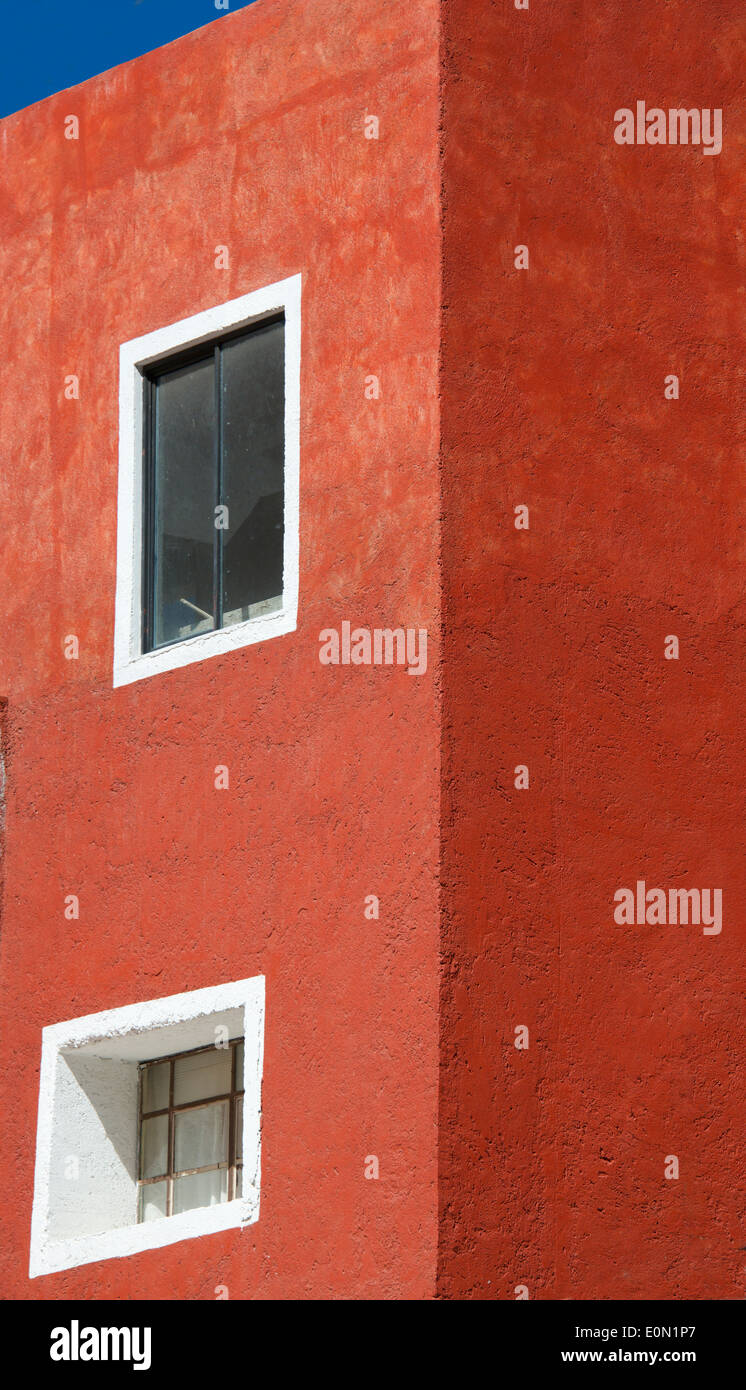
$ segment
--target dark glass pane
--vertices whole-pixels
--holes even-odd
[[[160,376],[156,384],[154,646],[213,629],[213,578],[216,490],[215,439],[215,391],[214,358],[207,359]]]
[[[224,627],[282,607],[284,507],[284,324],[280,322],[266,325],[226,345],[222,351],[223,467],[223,502],[228,508],[228,528],[223,531],[223,620]]]

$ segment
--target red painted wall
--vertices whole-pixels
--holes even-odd
[[[0,257],[6,282],[0,499],[6,603],[0,658],[7,769],[2,954],[3,1083],[5,1096],[3,1287],[8,1297],[211,1297],[220,1283],[235,1297],[394,1297],[545,1298],[742,1298],[746,1273],[740,1229],[741,903],[746,887],[743,853],[744,489],[741,367],[743,19],[737,0],[579,5],[417,1],[259,4],[3,123]],[[112,691],[118,343],[300,270],[304,277],[301,456],[301,603],[297,634]],[[262,1208],[257,1226],[29,1282],[27,1268],[40,1035],[44,1023],[260,972],[268,977]],[[429,628],[429,675],[319,666],[317,633],[344,621]],[[654,106],[724,107],[724,152],[616,146],[613,115],[639,98]],[[614,892],[640,879],[652,886],[723,888],[724,930],[614,924]],[[215,764],[231,767],[231,792],[213,791]],[[67,892],[81,894],[80,922],[62,917]],[[81,375],[81,401],[62,399],[68,372]],[[362,918],[367,893],[381,895],[381,921]],[[81,141],[62,138],[68,113],[81,115]],[[231,247],[231,272],[214,270],[215,245]],[[381,401],[364,400],[366,374],[381,376]],[[381,140],[363,139],[364,115],[380,116]],[[81,639],[80,661],[62,658],[68,632]],[[681,376],[681,399],[663,399],[667,374]],[[381,1180],[364,1181],[367,1154],[379,1155]],[[530,270],[514,269],[515,245],[529,245]],[[514,529],[515,505],[530,507],[530,530]],[[666,635],[679,635],[680,660],[664,660]],[[530,767],[529,790],[514,789],[516,765]],[[529,1027],[528,1051],[513,1047],[516,1026]],[[663,1177],[669,1154],[681,1162],[678,1182]]]
[[[261,3],[4,121],[0,207],[4,365],[0,410],[4,616],[0,660],[0,695],[7,700],[7,817],[2,933],[3,1113],[3,1292],[8,1298],[119,1297],[211,1299],[219,1283],[234,1297],[430,1297],[434,1290],[436,1235],[438,726],[435,677],[439,615],[437,421],[439,251],[437,6],[294,0]],[[119,343],[296,272],[303,272],[300,611],[298,633],[113,691]],[[261,1220],[255,1226],[29,1281],[27,1276],[41,1028],[51,1022],[259,973],[267,977]],[[404,670],[321,667],[318,633],[341,624],[425,626],[432,635],[428,675],[412,679]],[[80,895],[80,921],[64,920],[65,894]],[[230,791],[213,790],[215,765],[230,767]],[[364,897],[380,895],[380,921],[364,920]],[[380,140],[364,139],[364,115],[380,116]],[[214,269],[215,245],[230,247],[231,271]],[[80,401],[64,400],[64,377],[80,376]],[[367,373],[381,377],[381,400],[365,400]],[[67,114],[80,116],[80,141],[63,138]],[[380,1181],[364,1180],[366,1155],[379,1156]],[[77,633],[81,659],[64,660],[63,641]]]
[[[444,965],[442,995],[440,1293],[453,1297],[512,1298],[522,1284],[533,1298],[743,1298],[746,1287],[742,1232],[744,793],[746,518],[743,391],[744,15],[741,0],[577,3],[531,0],[530,11],[470,0],[444,0],[444,320],[442,385],[444,638]],[[641,98],[650,106],[724,108],[724,148],[716,157],[691,147],[620,147],[613,141],[614,113]],[[723,888],[724,926],[719,937],[683,926],[617,926],[613,893],[639,879],[654,887]],[[664,400],[664,376],[680,375],[680,400]],[[664,660],[664,637],[679,635],[680,660]],[[515,270],[513,247],[530,247],[530,270]],[[529,765],[530,789],[514,790],[514,767]],[[513,527],[518,503],[530,507],[530,530]],[[666,1155],[680,1159],[679,1181],[663,1178]],[[513,1047],[518,1024],[531,1030],[528,1051]]]

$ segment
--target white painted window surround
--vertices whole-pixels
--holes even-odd
[[[43,1031],[29,1274],[31,1278],[96,1261],[125,1256],[205,1234],[254,1223],[259,1216],[261,1089],[264,1021],[264,976],[126,1006],[47,1027]],[[227,1028],[227,1036],[245,1038],[245,1089],[243,1131],[244,1174],[243,1197],[232,1201],[138,1224],[137,1214],[138,1062],[216,1043],[218,1028]]]
[[[118,513],[113,685],[117,687],[296,630],[297,620],[299,559],[299,490],[301,275],[297,274],[120,345]],[[142,652],[142,494],[143,369],[179,351],[253,323],[280,310],[285,314],[285,485],[283,605],[280,609],[216,631],[202,633],[159,649]]]

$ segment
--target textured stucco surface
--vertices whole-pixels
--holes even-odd
[[[247,11],[3,122],[0,263],[15,293],[0,304],[7,347],[0,410],[5,611],[0,663],[7,768],[2,965],[5,1212],[0,1268],[7,1297],[211,1298],[222,1283],[233,1297],[513,1297],[520,1284],[535,1298],[743,1298],[746,1288],[742,1230],[742,954],[746,493],[743,477],[743,18],[741,0],[595,3],[398,0],[261,0]],[[298,271],[303,274],[300,605],[298,633],[120,690],[111,690],[117,463],[117,351],[120,342]],[[51,1021],[258,973],[267,978],[261,1216],[257,1226],[32,1281],[26,1277],[41,1027]],[[318,632],[342,622],[429,628],[429,674],[318,665]],[[616,146],[612,114],[640,98],[655,106],[724,107],[724,152]],[[724,931],[613,924],[613,893],[634,883],[724,889]],[[80,374],[81,401],[63,400],[63,378]],[[64,894],[80,894],[80,921],[64,920]],[[81,115],[81,141],[62,139],[68,113]],[[230,767],[230,792],[212,789],[216,764]],[[214,270],[215,245],[231,248],[231,272]],[[663,400],[666,374],[680,375],[681,399]],[[80,661],[62,659],[66,634],[79,635]],[[380,921],[364,920],[363,899],[380,894]],[[364,115],[380,117],[381,139],[363,139]],[[679,635],[680,660],[664,661],[664,637]],[[530,507],[530,531],[514,529],[515,505]],[[530,270],[514,269],[515,245],[529,245]],[[381,377],[381,400],[363,396],[367,374]],[[529,765],[530,790],[513,788],[516,765]],[[380,1158],[379,1182],[362,1177],[369,1154]],[[679,1156],[680,1180],[663,1178],[668,1154]],[[528,1052],[513,1047],[516,1025],[530,1029]]]
[[[118,1297],[209,1298],[224,1284],[232,1297],[430,1297],[434,1290],[436,1235],[438,726],[435,693],[437,642],[438,74],[437,5],[416,5],[265,1],[3,122],[0,212],[5,380],[0,405],[4,612],[0,692],[8,701],[8,773],[2,971],[4,1127],[2,1285],[8,1298]],[[119,343],[299,271],[303,277],[300,608],[297,633],[122,689],[112,690]],[[258,1225],[34,1280],[27,1273],[41,1027],[53,1021],[261,973],[267,978],[261,1216]],[[320,666],[318,633],[341,624],[424,626],[433,634],[428,675],[413,680],[404,670]],[[64,140],[64,116],[80,115],[80,141]],[[64,896],[80,895],[80,920],[64,920]],[[64,400],[64,377],[80,376],[80,401]],[[380,140],[364,139],[365,114],[380,116]],[[367,894],[380,895],[380,920],[363,918]],[[231,271],[215,270],[215,246],[229,247]],[[365,399],[364,377],[379,375],[381,399]],[[230,790],[214,790],[214,767],[229,767]],[[64,660],[63,639],[75,633],[81,659]],[[364,1179],[365,1158],[379,1157],[380,1180]]]
[[[520,13],[511,5],[444,0],[443,672],[444,900],[440,1293],[450,1297],[513,1298],[519,1284],[534,1298],[741,1298],[746,1291],[743,1229],[743,1113],[744,695],[746,612],[743,347],[744,13],[740,0],[537,4]],[[620,147],[613,142],[613,114],[640,98],[650,106],[723,107],[724,152],[708,157],[692,147]],[[725,925],[717,938],[690,927],[614,925],[612,894],[640,878],[650,886],[722,887]],[[681,399],[664,401],[664,376],[680,375]],[[664,661],[664,636],[679,635],[680,660]],[[530,270],[514,269],[513,247],[530,247]],[[514,790],[513,769],[529,765],[530,790]],[[513,528],[517,504],[530,507],[530,531]],[[664,1180],[664,1159],[679,1156],[680,1180]],[[530,1029],[528,1052],[512,1046],[517,1024]]]

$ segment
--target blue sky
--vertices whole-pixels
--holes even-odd
[[[215,0],[2,0],[2,43],[0,47],[0,118],[213,21],[218,22],[227,11],[215,9]],[[244,7],[253,0],[229,0],[229,14]]]

